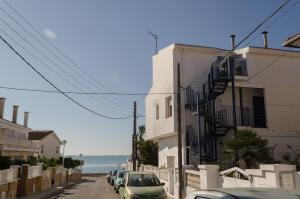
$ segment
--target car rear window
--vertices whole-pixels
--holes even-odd
[[[128,181],[127,186],[159,186],[161,185],[160,182],[157,177],[153,174],[130,174],[128,178]]]
[[[113,171],[113,176],[116,176],[118,171]]]

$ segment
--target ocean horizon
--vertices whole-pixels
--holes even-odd
[[[85,173],[108,173],[110,170],[115,169],[121,169],[121,164],[125,163],[129,157],[129,155],[83,155],[81,159],[84,161],[84,164],[82,168],[84,174]],[[67,157],[71,157],[74,159],[80,159],[79,155],[71,155]]]

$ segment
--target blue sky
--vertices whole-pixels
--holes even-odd
[[[171,0],[80,0],[25,0],[10,0],[9,3],[13,6],[43,34],[51,42],[64,52],[85,71],[110,90],[120,92],[147,92],[151,86],[152,72],[151,56],[154,50],[154,40],[147,33],[148,29],[159,35],[159,49],[173,43],[182,43],[223,48],[230,48],[230,34],[236,34],[238,41],[248,33],[282,3],[283,0],[262,1],[258,0],[245,1],[235,0],[220,1],[212,0],[191,0],[187,1]],[[66,149],[66,154],[129,154],[131,147],[132,119],[119,121],[100,118],[82,109],[58,94],[32,93],[17,91],[9,91],[0,89],[0,95],[7,98],[6,104],[5,117],[11,120],[12,105],[20,105],[19,124],[23,121],[23,111],[30,111],[29,126],[34,129],[54,129],[60,137],[69,140]],[[84,91],[109,91],[100,85],[96,88],[53,56],[20,28],[0,10],[0,18],[8,23],[25,37],[56,64],[50,62],[35,51],[23,40],[0,21],[0,34],[10,42],[34,65],[47,77],[63,90]],[[0,43],[1,60],[0,86],[53,90],[50,86],[31,70],[2,43]],[[299,32],[300,22],[300,4],[292,5],[300,0],[292,0],[288,6],[261,29],[250,40],[252,45],[262,46],[263,42],[260,33],[264,30],[269,30],[269,47],[280,48],[283,40],[289,36]],[[132,111],[132,101],[137,100],[139,113],[144,115],[144,97],[101,96],[95,97],[72,95],[77,101],[98,112],[115,117],[130,115]],[[60,78],[31,56],[25,52],[4,34],[2,29],[37,56],[53,70],[62,75],[64,79]],[[27,28],[31,30],[4,2],[0,0],[0,7],[4,9]],[[61,72],[55,65],[72,75],[73,79]],[[142,124],[144,120],[139,120],[137,124]]]

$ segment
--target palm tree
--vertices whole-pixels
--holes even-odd
[[[232,139],[225,141],[224,146],[225,150],[224,151],[228,158],[232,160],[238,161],[243,159],[246,163],[247,168],[255,166],[258,162],[261,163],[268,163],[272,161],[271,151],[271,147],[268,146],[268,142],[266,139],[262,139],[260,135],[259,137],[254,131],[250,130],[238,130],[236,134]]]

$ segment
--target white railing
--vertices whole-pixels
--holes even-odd
[[[30,179],[41,176],[42,174],[42,166],[38,165],[39,166],[30,166],[28,169],[28,179]]]
[[[0,170],[0,185],[12,182],[16,180],[17,178],[17,171],[18,173],[17,169],[11,168],[10,169],[2,170]]]

